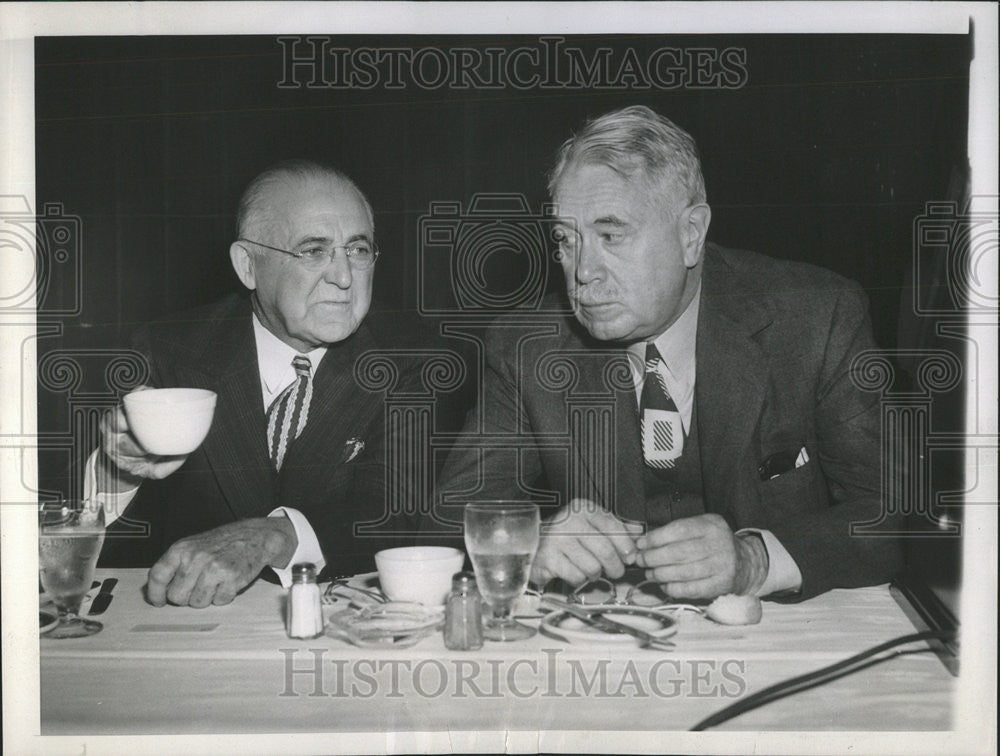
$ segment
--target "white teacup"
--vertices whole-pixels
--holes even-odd
[[[382,591],[391,601],[411,601],[430,606],[439,606],[444,604],[451,589],[453,574],[462,571],[466,554],[455,548],[435,546],[413,546],[387,549],[376,553],[375,559]]]
[[[199,447],[207,435],[212,423],[217,395],[210,390],[191,388],[140,389],[123,397],[125,414],[131,431],[145,450],[152,454],[168,456],[189,454]]]

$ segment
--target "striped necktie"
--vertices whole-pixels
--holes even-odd
[[[280,471],[283,461],[292,442],[300,435],[306,424],[312,392],[311,365],[309,358],[298,354],[292,361],[297,377],[272,403],[267,413],[267,434],[269,453],[276,470]]]
[[[666,470],[673,469],[682,452],[684,438],[680,415],[674,402],[670,396],[660,371],[665,366],[655,345],[651,342],[646,346],[645,375],[640,402],[641,433],[644,462],[651,468],[658,470]]]

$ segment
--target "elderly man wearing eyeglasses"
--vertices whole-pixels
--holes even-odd
[[[404,544],[398,537],[355,537],[353,524],[378,519],[385,506],[383,395],[362,390],[353,379],[356,358],[381,344],[364,321],[371,303],[376,248],[371,205],[352,180],[335,169],[307,161],[289,161],[270,168],[250,182],[239,204],[237,239],[229,248],[233,268],[250,296],[234,295],[178,318],[141,328],[134,343],[148,357],[154,387],[188,386],[213,390],[219,396],[211,429],[201,448],[186,457],[160,457],[147,453],[132,434],[120,406],[102,419],[100,448],[92,456],[87,475],[87,494],[106,497],[109,511],[121,514],[110,528],[101,562],[108,566],[151,566],[146,593],[151,603],[203,606],[228,603],[268,566],[287,585],[293,563],[308,561],[336,572],[365,570],[376,549]]]
[[[879,401],[853,378],[852,361],[875,348],[865,295],[858,285],[822,269],[721,247],[706,241],[711,217],[696,141],[669,119],[644,106],[631,106],[594,118],[562,145],[549,180],[557,221],[553,231],[574,317],[554,318],[534,335],[502,321],[485,339],[484,387],[467,423],[467,434],[512,440],[505,445],[456,444],[442,474],[440,503],[423,530],[437,538],[464,491],[479,499],[547,499],[541,542],[532,566],[532,580],[541,586],[556,577],[577,586],[599,576],[618,580],[632,567],[674,599],[708,599],[731,593],[798,601],[835,588],[886,583],[901,566],[901,505],[883,497]]]

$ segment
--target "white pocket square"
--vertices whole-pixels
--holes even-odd
[[[805,464],[809,461],[809,457],[805,447],[802,447],[796,460],[795,464],[795,468],[797,469]]]
[[[351,461],[356,457],[364,450],[365,446],[364,440],[355,437],[350,439],[345,443],[342,463],[347,463]]]

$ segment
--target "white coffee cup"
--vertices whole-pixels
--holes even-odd
[[[462,571],[466,555],[458,549],[438,546],[415,546],[392,548],[377,552],[375,558],[382,592],[392,601],[411,601],[430,606],[443,606],[451,588],[453,574]]]
[[[199,447],[207,435],[212,423],[217,395],[209,390],[193,388],[140,389],[123,397],[125,415],[132,433],[146,451],[152,454],[169,456],[190,454]]]

